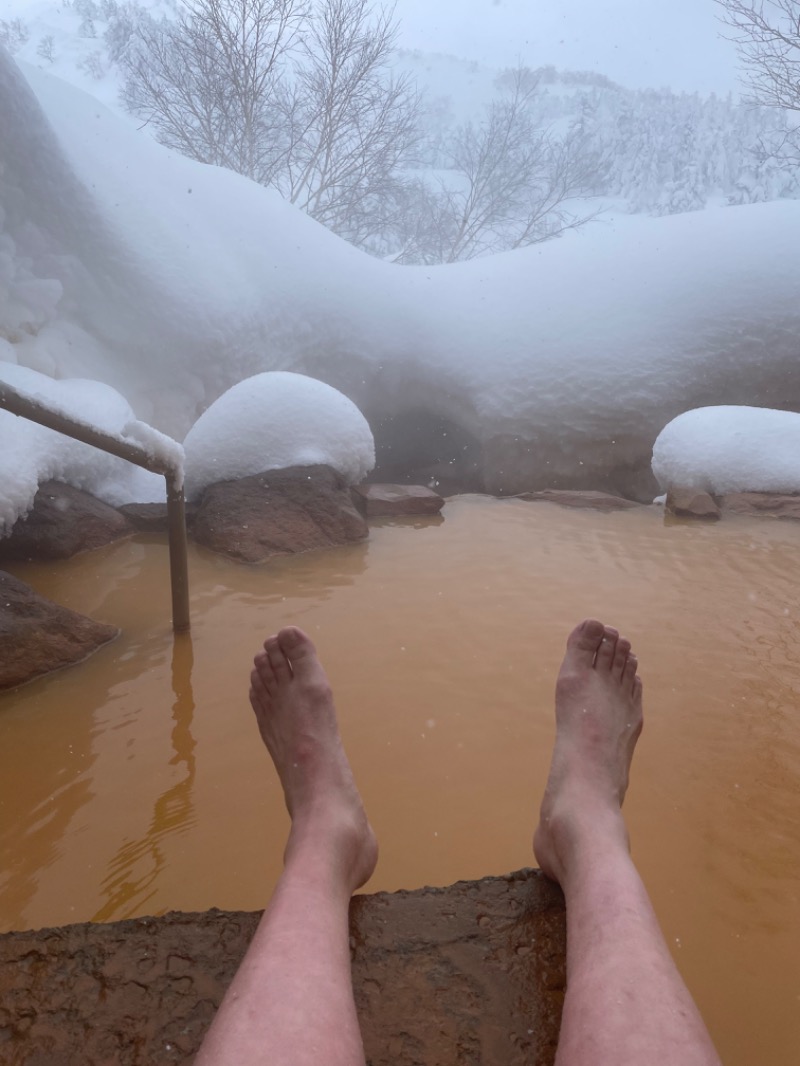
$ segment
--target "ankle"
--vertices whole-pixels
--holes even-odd
[[[566,892],[568,882],[582,875],[583,871],[605,861],[610,855],[630,855],[628,831],[618,806],[578,806],[561,803],[551,805],[543,805],[542,816],[535,838],[535,851],[546,873],[557,881]]]
[[[372,873],[377,855],[377,849],[371,829],[362,811],[321,809],[294,820],[284,854],[285,869],[298,872],[305,877],[343,888],[349,895],[364,883]]]

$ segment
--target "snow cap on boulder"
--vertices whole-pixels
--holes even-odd
[[[374,466],[375,458],[374,440],[367,421],[352,401],[331,386],[312,378],[289,372],[265,372],[239,382],[217,399],[198,419],[185,438],[188,497],[196,497],[208,484],[240,478],[270,470],[296,466],[327,465],[338,471],[351,485],[361,481]]]
[[[662,489],[680,488],[701,490],[716,495],[751,491],[760,492],[800,493],[800,414],[763,408],[725,405],[690,410],[673,419],[660,433],[653,447],[652,469]]]

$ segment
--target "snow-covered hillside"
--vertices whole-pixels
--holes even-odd
[[[579,144],[580,169],[590,176],[568,199],[570,218],[604,213],[608,210],[662,215],[701,209],[727,202],[738,204],[800,197],[800,170],[780,155],[786,116],[779,110],[745,106],[732,99],[673,92],[665,88],[629,90],[596,73],[560,71],[551,66],[540,68],[534,116],[540,128]],[[174,0],[142,0],[138,4],[116,0],[5,0],[0,21],[0,36],[16,57],[87,91],[120,114],[126,114],[119,98],[124,76],[122,63],[137,16],[174,19],[180,5]],[[430,188],[459,188],[463,178],[453,167],[452,137],[463,123],[479,125],[490,103],[502,94],[502,72],[451,56],[398,50],[393,61],[397,72],[410,75],[423,93],[425,136],[417,171]],[[379,255],[397,254],[404,241],[394,232],[368,244]],[[435,261],[431,250],[414,261]]]
[[[800,401],[800,202],[788,201],[657,218],[629,217],[529,249],[447,267],[403,268],[376,261],[342,242],[276,195],[230,172],[196,164],[164,149],[86,95],[34,70],[21,71],[3,55],[0,72],[0,357],[60,377],[90,377],[118,388],[140,418],[181,439],[199,414],[226,388],[262,370],[295,370],[323,380],[347,394],[370,419],[380,456],[388,441],[426,461],[473,465],[477,481],[501,491],[569,484],[643,491],[639,475],[649,469],[650,447],[661,428],[684,409],[718,403],[782,406]]]

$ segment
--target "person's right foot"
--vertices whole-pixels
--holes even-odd
[[[293,824],[286,850],[286,862],[297,847],[310,848],[315,857],[329,860],[351,893],[370,878],[377,862],[377,843],[368,821],[340,737],[330,685],[310,638],[297,627],[287,627],[265,641],[263,650],[256,655],[251,676],[250,701],[256,715],[260,732],[280,778]]]
[[[637,661],[628,642],[616,630],[595,620],[586,620],[571,633],[556,687],[556,739],[549,777],[541,807],[540,820],[534,838],[534,852],[543,872],[563,885],[577,851],[585,844],[600,845],[622,841],[627,847],[627,836],[620,810],[628,784],[629,771],[635,745],[642,730],[642,684],[637,675]]]

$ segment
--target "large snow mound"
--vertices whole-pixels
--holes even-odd
[[[28,67],[24,75],[0,50],[0,358],[58,377],[100,379],[121,392],[141,419],[179,440],[216,398],[241,380],[264,371],[295,371],[321,380],[345,393],[369,419],[379,445],[384,424],[394,429],[422,414],[455,426],[477,444],[477,466],[490,492],[552,486],[625,487],[603,479],[612,471],[646,471],[657,432],[681,411],[710,404],[782,403],[800,398],[800,201],[785,201],[656,218],[626,217],[545,244],[466,263],[434,267],[401,267],[373,259],[344,243],[270,191],[230,172],[196,163],[163,148],[78,90]]]
[[[164,478],[112,455],[4,410],[0,410],[0,532],[9,532],[18,517],[25,515],[31,508],[39,483],[49,479],[59,480],[85,490],[114,506],[132,502],[164,502],[166,498]],[[153,453],[158,449],[177,465],[182,458],[181,447],[171,440],[169,449],[160,434],[151,435],[148,428],[138,421],[128,402],[114,389],[100,382],[76,379],[56,381],[31,369],[0,360],[0,380],[27,396],[124,441],[145,445]]]
[[[286,467],[325,464],[337,470],[351,484],[361,481],[375,464],[374,441],[368,424],[359,410],[346,396],[324,383],[299,374],[284,372],[266,372],[244,380],[227,391],[204,412],[184,440],[187,465],[187,495],[191,498],[210,484]]]
[[[776,410],[744,406],[715,406],[688,411],[671,421],[658,436],[653,449],[652,469],[662,489],[681,487],[703,490],[715,494],[749,491],[800,493],[800,414]]]

